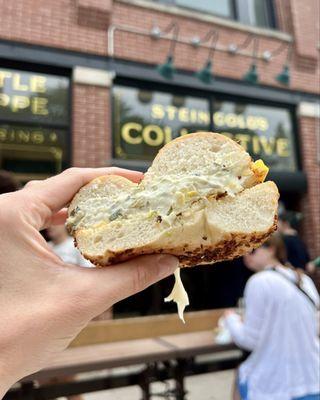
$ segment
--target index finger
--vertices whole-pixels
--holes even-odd
[[[142,179],[143,175],[141,172],[127,170],[110,166],[109,168],[71,168],[66,170],[60,174],[37,183],[33,185],[26,186],[25,190],[34,195],[37,199],[39,201],[53,213],[58,211],[70,202],[79,189],[93,179],[108,174],[120,175],[134,182],[138,182]]]

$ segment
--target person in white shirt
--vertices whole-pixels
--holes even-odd
[[[261,247],[244,257],[246,266],[257,273],[250,278],[245,289],[245,313],[243,321],[235,312],[228,310],[225,314],[225,323],[235,343],[240,347],[251,352],[250,356],[240,365],[238,377],[238,386],[240,394],[242,400],[320,400],[320,357],[317,312],[320,302],[318,293],[311,279],[302,272],[286,266],[286,255],[284,243],[279,234],[275,234]]]
[[[52,249],[54,253],[60,257],[65,263],[77,265],[84,267],[94,267],[94,265],[84,258],[78,250],[74,245],[74,241],[68,234],[66,229],[64,225],[51,225],[47,230],[48,235],[50,240],[48,243]]]

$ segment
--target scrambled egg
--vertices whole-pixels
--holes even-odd
[[[269,171],[269,168],[264,164],[263,160],[260,159],[252,163],[251,168],[254,173],[254,174],[260,183],[264,182],[265,179]]]

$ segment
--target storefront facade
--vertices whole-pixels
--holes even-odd
[[[255,159],[262,157],[271,168],[270,176],[279,184],[282,198],[288,207],[303,212],[303,234],[313,256],[320,254],[319,191],[319,69],[318,48],[319,24],[317,20],[319,1],[310,0],[307,5],[297,0],[253,2],[245,0],[213,2],[127,0],[48,1],[41,6],[35,1],[25,2],[21,0],[13,3],[0,2],[0,168],[13,171],[22,182],[51,175],[69,166],[95,166],[114,165],[145,170],[156,153],[163,145],[178,136],[201,130],[221,132],[242,144]],[[213,30],[219,34],[212,60],[214,79],[205,83],[195,76],[208,59],[211,44],[199,45],[194,42]],[[251,38],[260,42],[256,57],[259,84],[246,83],[243,78],[251,64],[252,43],[241,51],[240,46]],[[166,61],[172,40],[176,42],[174,54],[175,75],[170,79],[163,77],[155,68]],[[290,61],[290,86],[281,85],[274,79],[286,62],[286,48],[292,43],[293,52]],[[178,37],[161,35],[173,21],[178,28]],[[271,59],[267,53],[274,54],[279,47],[285,49]]]

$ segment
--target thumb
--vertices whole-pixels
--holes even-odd
[[[172,274],[179,265],[179,261],[176,257],[169,255],[153,255],[149,256],[142,256],[126,262],[112,266],[107,267],[100,269],[85,269],[86,274],[87,284],[89,279],[91,289],[90,298],[94,301],[97,313],[102,312],[113,305],[115,303],[143,290],[158,281]]]

